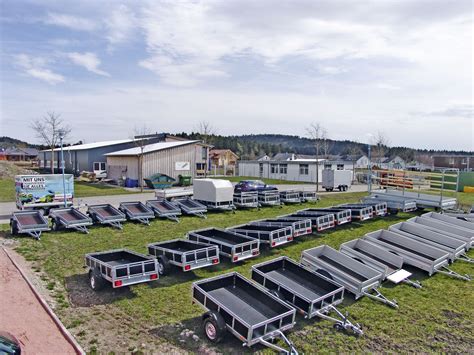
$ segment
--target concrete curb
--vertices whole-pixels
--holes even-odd
[[[12,257],[4,246],[2,249],[15,267],[20,273],[22,277],[26,282],[28,286],[32,291],[36,298],[47,313],[51,318],[61,333],[64,337],[71,345],[74,349],[78,355],[83,355],[87,354],[84,351],[75,339],[65,327],[46,302],[37,291],[26,275],[17,263]]]

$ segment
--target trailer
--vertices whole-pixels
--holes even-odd
[[[165,199],[159,199],[155,200],[150,200],[146,201],[146,205],[154,212],[156,216],[169,219],[179,223],[179,218],[177,217],[181,215],[181,209],[171,202]]]
[[[48,220],[38,211],[20,211],[18,212],[13,212],[10,218],[10,231],[11,235],[26,234],[40,241],[41,233],[45,231],[50,231]]]
[[[133,221],[137,221],[146,225],[150,225],[150,219],[155,218],[155,214],[151,209],[141,202],[136,201],[134,202],[122,202],[119,206],[119,210],[123,212],[129,220]]]
[[[174,239],[166,241],[154,243],[148,245],[148,253],[157,258],[158,268],[160,275],[165,275],[171,272],[171,266],[176,266],[185,272],[201,268],[219,264],[219,250],[218,246],[214,245],[205,244],[185,239]]]
[[[238,262],[249,258],[256,257],[260,254],[260,240],[253,238],[227,230],[215,228],[208,228],[206,229],[198,230],[189,232],[187,235],[188,240],[189,240],[205,244],[217,245],[219,248],[220,254],[229,258],[233,262]]]
[[[291,226],[293,233],[293,237],[297,237],[310,234],[312,233],[312,224],[311,219],[305,218],[307,219],[294,220],[290,219],[286,219],[282,217],[275,218],[259,220],[251,222],[251,224],[261,226],[273,226],[282,227]]]
[[[328,191],[332,191],[337,188],[340,191],[347,191],[351,186],[352,182],[353,172],[349,170],[336,170],[324,169],[322,172],[322,187]]]
[[[462,241],[438,232],[424,228],[421,226],[414,223],[406,222],[401,222],[389,227],[390,231],[406,236],[440,249],[449,253],[450,262],[454,262],[457,258],[470,262],[474,261],[466,255],[466,243]]]
[[[66,208],[58,208],[50,210],[49,216],[52,220],[52,228],[54,231],[58,231],[64,228],[67,229],[74,229],[80,232],[88,234],[89,232],[87,227],[93,224],[92,219],[85,214],[81,212],[77,209],[72,207],[68,207]]]
[[[314,228],[317,232],[321,232],[327,229],[334,228],[335,224],[335,217],[333,213],[321,213],[313,212],[315,213],[301,215],[297,213],[282,216],[277,218],[285,219],[291,221],[299,221],[309,219],[311,222],[313,230]]]
[[[258,201],[261,206],[280,206],[281,204],[279,191],[277,190],[262,190],[258,191]]]
[[[165,199],[169,200],[179,198],[184,198],[193,196],[194,191],[193,190],[193,186],[188,186],[184,187],[175,187],[157,190],[155,190],[155,197],[158,199]]]
[[[435,273],[441,273],[453,277],[469,281],[471,276],[465,275],[461,275],[453,271],[448,268],[449,260],[449,254],[442,250],[399,234],[385,230],[380,230],[366,234],[362,239],[381,247],[403,258],[405,264],[410,265],[425,271],[431,276]]]
[[[254,283],[235,272],[234,272],[195,282],[192,286],[192,294],[193,302],[201,306],[207,312],[202,315],[202,325],[204,333],[209,341],[216,343],[220,342],[228,331],[242,341],[244,346],[250,347],[256,344],[261,344],[283,354],[298,355],[293,343],[282,333],[294,327],[296,310],[285,302],[274,296],[260,286]],[[288,349],[284,349],[275,343],[274,339],[280,339],[284,341]]]
[[[420,282],[410,280],[411,273],[403,269],[404,259],[380,247],[361,239],[356,239],[351,241],[341,244],[340,249],[341,252],[362,263],[374,269],[383,273],[384,279],[388,280],[393,283],[397,284],[401,282],[408,284],[413,287],[418,288],[422,287]]]
[[[374,214],[374,210],[372,206],[365,204],[344,204],[337,206],[331,208],[340,208],[349,209],[351,210],[351,214],[352,220],[364,221],[367,220],[372,219]]]
[[[85,255],[85,265],[88,270],[88,274],[90,286],[94,291],[98,291],[104,287],[107,281],[111,283],[113,288],[118,288],[130,285],[158,280],[158,266],[155,259],[126,249],[119,249],[100,252],[89,253]]]
[[[418,208],[433,208],[442,210],[455,208],[457,204],[457,199],[450,197],[427,194],[411,191],[403,190],[387,189],[379,194],[390,196],[395,196],[407,198],[415,200]]]
[[[126,222],[126,216],[121,211],[109,204],[104,204],[102,205],[93,205],[89,206],[87,214],[91,217],[92,221],[104,225],[109,225],[119,229],[123,229],[122,222]]]
[[[347,314],[345,315],[335,307],[344,300],[344,287],[338,284],[332,280],[320,274],[307,269],[287,257],[283,256],[254,266],[252,268],[252,279],[267,289],[273,294],[291,305],[307,318],[317,317],[334,322],[334,328],[338,330],[349,330],[358,335],[364,334],[360,325],[352,323],[348,318]],[[328,314],[333,312],[340,318],[334,318]]]
[[[415,223],[424,227],[425,228],[442,233],[453,238],[458,239],[466,243],[467,249],[473,248],[474,242],[474,231],[460,227],[448,224],[431,218],[425,217],[420,217],[416,216],[406,221],[410,222]]]
[[[316,192],[312,191],[299,191],[301,202],[307,202],[318,201],[319,199]]]
[[[247,192],[242,192],[234,193],[233,196],[233,201],[234,205],[238,208],[259,208],[258,196],[258,192],[256,191],[249,191]]]
[[[202,218],[207,219],[207,216],[204,214],[207,213],[207,207],[200,203],[188,197],[189,198],[177,199],[173,201],[181,210],[184,214],[189,215],[193,215]]]
[[[352,222],[351,211],[350,209],[346,209],[336,208],[330,207],[332,208],[310,208],[301,210],[296,213],[299,215],[310,215],[314,212],[320,212],[333,214],[335,218],[335,224],[337,225],[341,225]]]
[[[291,226],[280,227],[278,226],[262,226],[254,225],[249,223],[228,228],[226,229],[233,231],[237,233],[246,235],[253,238],[259,239],[261,247],[264,244],[270,247],[276,247],[290,242],[294,239],[293,235],[293,231]]]
[[[474,225],[473,223],[468,221],[464,221],[448,215],[435,212],[429,212],[422,215],[423,218],[429,218],[458,227],[474,231]]]
[[[471,223],[474,223],[474,213],[468,213],[450,212],[444,212],[444,215],[448,216],[464,221]]]
[[[281,191],[280,194],[280,201],[285,204],[290,204],[301,203],[300,192],[298,191],[289,190],[287,191]]]
[[[387,215],[389,211],[387,202],[383,201],[371,201],[367,202],[363,201],[360,205],[364,206],[368,206],[372,207],[373,211],[373,217],[378,216],[382,217]]]
[[[411,212],[416,210],[417,206],[416,201],[412,199],[395,196],[381,195],[376,193],[372,193],[371,195],[362,199],[362,203],[379,203],[383,202],[387,204],[387,207],[392,214],[398,213],[399,211],[404,212]]]
[[[383,273],[375,270],[326,245],[322,245],[311,249],[304,250],[301,255],[301,264],[306,267],[323,275],[331,279],[345,287],[349,292],[353,293],[356,299],[365,296],[398,309],[398,305],[396,301],[387,299],[378,289],[384,277]]]
[[[194,200],[201,203],[209,209],[217,210],[230,211],[234,210],[233,198],[234,188],[232,184],[229,180],[213,179],[196,179],[194,182]]]

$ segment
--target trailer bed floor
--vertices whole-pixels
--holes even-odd
[[[20,223],[25,226],[38,225],[38,224],[42,225],[45,223],[44,222],[41,217],[36,214],[30,214],[26,215],[17,215],[17,218]]]
[[[302,278],[295,273],[288,270],[277,269],[279,270],[273,270],[265,274],[276,280],[300,295],[301,295],[311,300],[316,299],[328,293],[328,291],[322,288],[315,284],[308,284],[308,281]]]
[[[136,260],[134,261],[130,259],[122,259],[118,260],[115,260],[107,262],[110,266],[117,266],[124,265],[136,262]]]
[[[389,273],[391,273],[399,269],[397,266],[393,265],[390,263],[371,254],[370,254],[363,250],[358,248],[354,248],[354,250],[370,258],[383,264],[388,267],[389,271]]]
[[[400,244],[389,241],[385,239],[381,239],[382,241],[386,243],[400,248],[412,253],[420,256],[427,259],[433,261],[437,259],[430,256],[420,252],[414,250],[406,247]]]
[[[227,286],[227,287],[209,291],[209,295],[213,297],[219,304],[225,305],[228,309],[250,325],[254,325],[267,320],[280,314],[273,310],[264,303],[254,297],[244,290],[243,289],[231,286]]]
[[[347,274],[348,274],[353,277],[360,281],[365,281],[368,279],[367,278],[359,274],[339,263],[331,259],[324,255],[320,255],[319,258],[329,264],[337,268]]]

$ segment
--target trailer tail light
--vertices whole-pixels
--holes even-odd
[[[259,250],[254,250],[252,253],[253,256],[259,255]]]
[[[292,238],[291,236],[287,238],[287,241],[292,241],[293,240],[293,236]]]
[[[234,262],[238,261],[239,257],[238,259],[238,256],[234,256],[233,259]]]
[[[219,263],[219,259],[213,259],[212,262],[214,264],[218,264]]]
[[[276,242],[274,240],[271,244],[272,247],[275,247],[276,246]]]
[[[189,271],[191,269],[191,265],[185,265],[184,268],[185,271]]]
[[[318,225],[317,231],[320,232],[321,231],[321,227],[319,226]]]
[[[158,274],[151,274],[150,276],[150,280],[154,280],[158,279]]]
[[[311,228],[307,228],[306,231],[307,233],[311,233],[312,231],[312,229]]]
[[[114,283],[114,287],[121,287],[122,285],[122,281],[120,280],[116,280]]]

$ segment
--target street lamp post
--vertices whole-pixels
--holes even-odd
[[[65,167],[64,160],[63,145],[63,141],[65,133],[63,130],[59,130],[58,133],[59,138],[60,142],[61,156],[61,167],[62,175],[63,191],[63,195],[64,207],[67,207],[66,191],[65,178]]]
[[[369,142],[368,147],[368,192],[370,193],[372,188],[371,183],[372,176],[371,169],[371,147]]]

